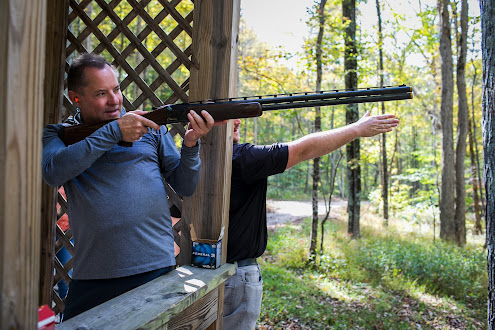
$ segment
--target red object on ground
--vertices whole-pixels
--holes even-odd
[[[55,329],[55,313],[46,305],[44,305],[38,308],[38,329],[48,330],[52,330]]]

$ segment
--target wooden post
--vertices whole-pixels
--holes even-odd
[[[190,101],[233,96],[235,90],[237,59],[237,49],[240,6],[240,0],[196,0],[194,9],[193,40],[192,62],[196,64],[191,70]],[[230,196],[230,186],[231,174],[233,121],[227,125],[215,128],[201,141],[201,177],[194,196],[184,199],[182,211],[185,222],[193,224],[198,237],[202,238],[217,239],[222,227],[224,227],[224,234],[222,250],[222,263],[226,262],[226,253]],[[220,329],[222,325],[223,303],[223,284],[219,289],[219,305],[217,322],[212,326]],[[189,245],[181,244],[181,252],[184,247]],[[190,257],[190,253],[185,254]]]
[[[69,0],[51,0],[47,11],[46,32],[45,82],[44,89],[44,111],[43,126],[50,124],[57,123],[61,120],[60,116],[61,112],[65,62],[65,55]],[[41,224],[41,248],[40,271],[40,290],[39,305],[47,304],[51,307],[52,300],[53,276],[55,248],[55,231],[57,192],[55,188],[49,186],[43,182],[42,187]]]
[[[0,329],[32,329],[37,327],[38,288],[39,282],[40,226],[41,165],[41,134],[43,118],[43,92],[45,45],[46,0],[2,0],[0,4],[0,47],[2,54],[0,64],[0,144],[0,277],[1,292]]]

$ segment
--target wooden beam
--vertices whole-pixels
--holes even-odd
[[[0,4],[0,47],[2,54],[0,64],[0,107],[0,173],[0,274],[1,297],[0,329],[32,329],[37,327],[40,243],[41,149],[41,133],[43,121],[43,92],[45,45],[46,0],[2,0]]]
[[[195,2],[193,32],[193,63],[199,64],[191,69],[190,90],[190,101],[205,99],[222,98],[233,96],[235,91],[237,55],[237,41],[239,14],[240,9],[239,0],[199,0]],[[232,121],[227,125],[214,128],[201,142],[201,177],[197,188],[193,196],[184,199],[182,214],[187,221],[194,225],[196,234],[201,238],[214,239],[218,238],[222,227],[226,227],[223,247],[226,247],[228,226],[232,153],[232,140],[233,128]],[[222,261],[226,261],[226,254],[222,249]]]
[[[44,111],[43,126],[60,122],[63,91],[65,60],[66,39],[68,19],[69,0],[51,0],[47,11],[46,34],[45,80],[44,91]],[[42,183],[41,206],[41,247],[40,270],[40,290],[39,305],[46,304],[50,307],[52,302],[54,261],[55,251],[55,225],[57,217],[56,211],[57,197],[57,192],[55,188],[49,186],[44,182]]]
[[[192,45],[193,49],[192,58],[192,63],[196,64],[191,69],[189,101],[235,96],[239,21],[240,11],[240,0],[196,0],[194,4],[193,32]],[[215,128],[201,141],[201,148],[200,155],[202,160],[200,180],[194,196],[184,199],[182,212],[184,221],[193,225],[198,238],[216,239],[224,227],[224,236],[222,244],[222,263],[226,263],[226,254],[230,198],[230,183],[231,179],[233,120],[226,125]],[[224,285],[219,287],[217,320],[210,328],[222,329]],[[181,252],[186,250],[182,247],[191,246],[188,242],[181,243]],[[182,254],[190,259],[190,251]]]

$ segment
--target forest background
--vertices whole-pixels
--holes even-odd
[[[325,130],[346,125],[350,111],[362,116],[368,109],[372,114],[393,113],[401,120],[399,127],[389,134],[360,140],[360,155],[355,162],[349,161],[348,145],[318,160],[305,162],[269,179],[268,197],[272,199],[325,201],[328,210],[325,219],[316,217],[269,232],[269,245],[261,261],[265,286],[260,328],[391,328],[396,329],[423,328],[486,329],[488,287],[485,226],[481,119],[482,115],[482,73],[480,12],[478,1],[397,1],[371,0],[357,2],[353,56],[357,65],[356,70],[344,70],[349,54],[347,47],[350,22],[342,12],[352,0],[306,1],[310,4],[301,15],[307,27],[301,48],[284,49],[275,43],[263,42],[242,18],[242,6],[252,0],[242,0],[237,90],[238,97],[347,88],[346,78],[350,71],[356,75],[356,87],[405,84],[413,87],[413,100],[362,104],[357,107],[340,106],[267,112],[261,118],[245,120],[241,140],[258,144],[290,141],[319,129]],[[328,207],[330,197],[362,203],[368,211],[357,219],[358,226],[351,228],[350,213],[338,214]],[[152,34],[142,43],[163,67],[175,66],[175,54],[168,49],[160,51],[160,38]],[[274,10],[269,1],[257,7],[258,12],[266,10],[274,18],[262,34],[277,30],[276,16],[282,19],[293,1],[284,1]],[[140,100],[141,92],[137,85],[126,78],[126,72],[119,66],[123,92],[128,101]],[[349,164],[359,164],[361,189],[357,196],[349,196]],[[84,49],[96,51],[112,61],[112,56],[92,34],[83,40]],[[184,64],[178,64],[171,76],[181,86],[188,84],[189,70]],[[191,38],[186,32],[174,36],[174,44],[184,52],[191,47]],[[147,67],[139,75],[150,86],[160,77],[156,70]],[[74,36],[84,36],[85,23],[76,18],[69,27]],[[183,0],[175,8],[184,17],[189,16],[194,6],[191,1]],[[137,35],[147,26],[139,16],[126,26]],[[112,38],[112,44],[123,54],[131,43],[127,38]],[[116,24],[106,17],[98,26],[105,35],[112,34]],[[154,92],[165,103],[174,93],[164,84]],[[114,11],[123,19],[132,9],[127,2],[119,2]],[[172,33],[177,23],[167,16],[161,23],[166,33]],[[126,59],[136,68],[144,57],[134,50]],[[145,8],[153,18],[163,6],[153,0]],[[102,10],[91,2],[84,10],[93,20]],[[138,108],[151,110],[151,102],[145,99]]]
[[[348,154],[344,148],[318,160],[319,174],[315,174],[315,161],[304,162],[283,173],[269,178],[268,198],[284,200],[313,200],[313,205],[324,202],[328,212],[322,222],[314,212],[312,219],[271,232],[267,254],[262,258],[266,287],[259,328],[293,327],[334,328],[427,328],[444,329],[485,328],[487,287],[482,144],[482,73],[480,15],[478,1],[358,1],[356,5],[356,48],[358,87],[408,85],[413,87],[413,100],[359,105],[359,117],[369,110],[372,114],[393,113],[402,121],[399,127],[387,136],[360,140],[361,192],[359,198],[374,215],[361,218],[362,230],[355,235],[350,228],[351,218],[329,209],[329,200],[337,198],[349,199]],[[277,19],[284,20],[284,11],[267,10],[270,14],[253,15],[249,10],[248,21],[241,19],[238,96],[281,94],[304,91],[345,89],[345,42],[347,23],[343,18],[343,1],[314,1],[300,14],[307,27],[301,48],[295,48],[300,32],[289,41],[291,34],[278,31]],[[258,144],[290,141],[318,130],[325,130],[346,125],[347,106],[313,108],[264,113],[261,118],[243,120],[243,141]],[[450,41],[450,61],[440,51],[446,40]],[[445,87],[450,85],[452,105],[446,107]],[[349,243],[348,235],[362,237],[356,244]],[[264,28],[256,28],[256,22],[263,22]],[[328,218],[333,219],[325,230],[324,225]],[[445,20],[445,8],[446,4],[450,16]],[[444,32],[446,24],[449,28],[448,40]],[[316,128],[317,115],[321,126]],[[315,194],[315,175],[318,180]]]
[[[440,219],[440,202],[442,147],[441,98],[441,69],[439,23],[439,13],[436,1],[392,1],[382,1],[384,85],[396,85],[405,84],[413,87],[413,100],[385,103],[386,112],[395,114],[401,121],[399,128],[387,136],[387,155],[389,171],[389,201],[391,214],[408,222],[433,224]],[[298,53],[281,46],[275,47],[263,41],[242,20],[240,36],[238,96],[314,91],[316,84],[315,45],[318,31],[317,2],[300,16],[307,17],[308,35]],[[480,187],[483,169],[481,119],[481,40],[478,1],[469,1],[469,25],[465,76],[471,127],[468,140],[469,144],[465,158],[466,205],[468,218],[468,231],[481,224],[483,191]],[[261,144],[289,141],[314,131],[315,109],[266,112],[261,118],[245,120],[243,141]],[[357,4],[358,87],[380,86],[378,30],[375,1]],[[341,1],[329,1],[326,5],[327,24],[322,42],[323,76],[321,90],[344,89],[344,26],[342,19]],[[381,148],[380,137],[361,140],[361,158],[362,200],[368,200],[377,205],[383,205],[380,174]],[[270,179],[268,197],[279,199],[311,199],[312,162],[306,162]],[[345,125],[345,106],[323,107],[321,130]],[[326,196],[330,190],[332,165],[338,157],[339,151],[321,158],[321,195]],[[458,55],[456,44],[460,30],[460,3],[452,2],[452,46],[454,66]],[[345,159],[337,168],[334,195],[346,198]],[[371,103],[359,105],[360,117],[368,110],[373,114],[381,113],[380,104]],[[454,130],[448,134],[457,135],[457,99],[454,103]],[[273,30],[277,30],[277,21],[273,20]],[[273,17],[283,19],[283,12]],[[480,208],[475,210],[475,197]],[[278,35],[267,29],[266,34]]]

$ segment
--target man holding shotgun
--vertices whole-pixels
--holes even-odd
[[[234,120],[233,152],[228,241],[227,252],[227,262],[236,264],[236,274],[226,281],[225,288],[223,325],[225,329],[254,329],[260,313],[262,298],[262,282],[261,272],[256,259],[264,253],[267,243],[266,204],[267,178],[272,175],[281,173],[300,162],[319,157],[334,151],[357,138],[374,136],[378,134],[389,132],[400,123],[392,114],[372,116],[367,112],[358,122],[336,129],[310,134],[291,142],[264,146],[252,145],[248,143],[240,144],[239,132],[241,119]]]
[[[73,61],[68,73],[68,97],[79,108],[66,124],[47,125],[43,133],[42,175],[45,181],[55,187],[63,185],[68,199],[68,214],[75,245],[73,276],[70,284],[64,312],[64,319],[66,320],[170,271],[174,268],[175,262],[172,225],[163,178],[181,195],[188,196],[194,192],[199,176],[200,161],[199,154],[199,139],[210,131],[214,124],[213,118],[205,111],[201,113],[204,119],[192,110],[188,115],[189,123],[185,133],[181,153],[177,151],[174,141],[166,129],[143,117],[144,111],[133,111],[126,113],[122,108],[122,96],[114,69],[104,58],[91,54],[85,54]],[[67,147],[58,135],[65,125],[84,123],[92,124],[115,119],[81,141]],[[117,145],[120,141],[133,142],[132,148]]]

